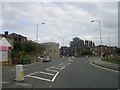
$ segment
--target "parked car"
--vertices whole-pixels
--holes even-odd
[[[49,56],[44,56],[42,60],[42,62],[51,62],[51,58],[50,60]]]

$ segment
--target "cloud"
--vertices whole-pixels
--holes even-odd
[[[94,19],[98,19],[101,20],[102,29],[103,43],[104,44],[108,44],[106,41],[107,36],[111,36],[111,45],[117,45],[118,38],[117,37],[117,25],[118,27],[117,20],[117,2],[108,3],[102,2],[103,3],[93,2],[94,3],[86,2],[36,2],[38,3],[32,2],[5,2],[1,4],[3,5],[2,12],[3,18],[2,16],[3,24],[3,29],[4,31],[7,30],[11,33],[14,32],[19,33],[28,37],[28,39],[35,40],[36,40],[37,23],[38,25],[39,23],[39,34],[38,32],[39,37],[39,41],[42,42],[53,41],[58,42],[62,45],[63,45],[63,41],[62,38],[65,38],[64,44],[67,45],[69,45],[69,41],[72,40],[73,37],[77,36],[82,39],[85,40],[85,39],[92,40],[98,45],[100,44],[99,41],[99,32],[98,23],[91,23],[90,21]],[[42,26],[41,22],[45,22],[44,26],[43,24]],[[62,37],[61,39],[58,37]]]

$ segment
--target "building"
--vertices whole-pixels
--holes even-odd
[[[51,58],[59,58],[60,56],[59,43],[51,42],[46,42],[48,43],[43,43],[41,44],[45,46],[45,50],[44,53],[45,53]]]
[[[60,56],[68,56],[69,54],[69,48],[66,46],[62,46],[60,49]]]
[[[0,34],[0,37],[4,37],[11,46],[10,48],[9,46],[8,57],[9,65],[12,65],[12,62],[13,56],[12,56],[14,48],[14,38],[10,36],[9,37],[8,31],[5,31],[4,34]]]
[[[14,51],[15,42],[20,42],[18,43],[25,41],[27,41],[27,37],[23,36],[19,34],[13,33],[9,34],[8,31],[5,31],[4,34],[1,34],[2,37],[6,37],[4,38],[10,43],[11,47],[9,47],[8,56],[8,60],[10,65],[14,64],[18,64],[16,63],[20,60],[16,59],[16,56],[14,54],[15,49]]]
[[[8,31],[5,31],[4,34],[1,34],[1,37],[5,37],[7,40],[11,45],[12,49],[14,49],[14,38],[8,34]]]
[[[6,65],[10,65],[11,63],[9,62],[11,62],[9,54],[9,52],[11,45],[10,44],[5,37],[0,37],[0,54],[1,52],[0,57],[0,64],[4,65],[2,66]]]
[[[109,47],[105,45],[104,47],[102,44],[102,55],[103,53],[108,54],[116,54],[117,47],[115,46],[113,46]],[[100,45],[98,46],[92,47],[91,50],[93,51],[95,55],[100,55],[101,53],[101,46]]]
[[[13,37],[15,43],[16,42],[20,42],[27,41],[27,37],[23,36],[19,34],[13,33],[12,32],[9,36]]]
[[[91,46],[95,46],[94,42],[87,40],[85,40],[85,44],[83,44],[87,47]]]

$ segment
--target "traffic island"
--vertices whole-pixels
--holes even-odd
[[[119,71],[120,71],[120,67],[119,69],[120,65],[107,62],[105,62],[101,60],[95,60],[90,62],[93,64],[101,67],[102,67],[114,70]]]

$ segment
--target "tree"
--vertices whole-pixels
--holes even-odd
[[[70,47],[79,47],[84,46],[84,41],[80,39],[77,37],[73,38],[73,41],[70,42]]]
[[[33,54],[31,55],[36,55],[37,52],[36,43],[30,40],[23,42],[15,42],[14,47],[14,56],[21,57],[19,58],[27,56]],[[43,46],[39,44],[38,45],[38,53],[42,54],[40,53],[45,49],[44,46]]]
[[[120,54],[120,48],[117,48],[116,53],[119,54]]]
[[[74,37],[72,41],[70,43],[70,48],[73,50],[72,53],[73,51],[75,56],[75,52],[77,54],[78,49],[83,46],[84,46],[84,41],[77,37]]]

